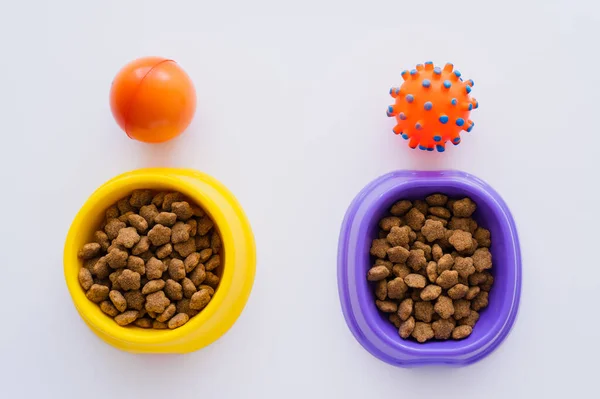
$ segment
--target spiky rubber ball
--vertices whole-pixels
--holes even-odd
[[[471,109],[478,109],[478,102],[469,95],[474,84],[472,80],[463,81],[460,71],[454,69],[453,64],[448,63],[442,68],[434,66],[431,61],[424,64],[419,64],[412,71],[404,70],[401,75],[404,81],[401,86],[390,89],[390,94],[395,100],[395,104],[388,106],[387,116],[396,118],[397,124],[393,129],[394,133],[401,136],[408,141],[410,148],[418,148],[422,150],[444,152],[448,141],[455,145],[461,143],[461,131],[471,132],[475,124],[469,119]]]

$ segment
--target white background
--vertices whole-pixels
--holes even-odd
[[[44,2],[0,0],[0,160],[1,194],[0,398],[339,398],[394,397],[445,398],[588,397],[596,396],[600,332],[598,255],[600,158],[598,42],[600,35],[600,3],[592,0],[412,1],[287,1],[265,0],[242,1],[56,0]],[[499,349],[480,362],[465,368],[397,369],[374,358],[355,341],[343,319],[337,295],[336,255],[339,227],[350,200],[366,183],[389,170],[454,168],[473,173],[490,183],[507,201],[518,225],[523,253],[524,280],[520,313],[512,332]],[[215,344],[186,356],[134,355],[118,351],[97,339],[78,317],[69,297],[62,275],[62,249],[66,232],[77,210],[96,187],[121,172],[146,166],[176,166],[200,169],[223,181],[238,198],[252,223],[258,248],[257,278],[247,307],[233,328]],[[441,154],[410,151],[405,141],[392,134],[393,120],[385,117],[389,87],[401,83],[400,71],[430,59],[438,64],[452,61],[475,85],[473,93],[482,106],[471,114],[477,126],[460,144]],[[198,108],[194,122],[183,136],[164,145],[146,145],[127,139],[109,114],[108,92],[113,76],[125,62],[145,54],[172,57],[189,72],[197,88]]]

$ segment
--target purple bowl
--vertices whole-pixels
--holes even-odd
[[[452,171],[431,172],[415,171],[397,171],[379,177],[364,188],[351,203],[343,222],[340,235],[338,253],[338,287],[343,312],[348,326],[361,345],[374,356],[393,365],[405,367],[439,364],[463,366],[478,361],[492,352],[505,338],[514,324],[519,305],[521,286],[521,260],[518,236],[513,218],[504,201],[491,187],[481,180],[464,172]],[[474,217],[481,226],[490,230],[492,241],[491,251],[494,264],[492,271],[495,280],[489,296],[489,306],[480,312],[480,318],[469,337],[459,341],[432,341],[422,344],[401,338],[396,328],[377,310],[372,288],[365,277],[371,263],[369,252],[371,240],[377,236],[379,219],[384,216],[393,203],[401,199],[420,199],[437,192],[443,193],[452,197],[469,196],[479,205]]]

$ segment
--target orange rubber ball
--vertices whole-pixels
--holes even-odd
[[[160,57],[144,57],[130,62],[121,69],[113,80],[110,93],[110,100],[111,110],[116,121],[130,138],[149,143],[158,143],[167,141],[181,134],[190,124],[194,116],[196,105],[196,95],[192,81],[186,73],[177,63],[172,60]]]

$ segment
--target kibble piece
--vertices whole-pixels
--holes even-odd
[[[484,291],[480,291],[480,292],[471,302],[471,309],[475,311],[478,311],[488,306],[488,292]]]
[[[146,300],[145,309],[149,312],[162,313],[170,303],[170,301],[162,290],[157,292],[153,293],[146,296]]]
[[[119,312],[124,312],[127,308],[127,302],[125,298],[122,293],[116,290],[111,290],[109,293],[109,298],[112,303]]]
[[[482,291],[490,291],[492,285],[494,281],[494,277],[488,272],[487,271],[483,273],[486,275],[486,281],[481,284],[480,287]]]
[[[162,205],[162,209],[166,211],[171,211],[172,209],[172,204],[175,202],[182,201],[184,196],[180,193],[176,192],[171,192],[173,193],[168,193],[164,195],[164,199]]]
[[[165,286],[165,281],[161,279],[157,279],[155,280],[151,280],[146,283],[143,287],[142,290],[142,294],[146,295],[149,294],[162,290]]]
[[[458,299],[460,300],[453,301],[454,309],[454,317],[457,321],[465,317],[469,316],[469,315],[471,311],[471,302],[468,301],[463,299]]]
[[[448,292],[448,296],[452,299],[460,299],[466,296],[467,292],[469,291],[469,287],[467,285],[461,284],[456,284],[456,285],[449,289]]]
[[[188,256],[190,254],[196,251],[195,241],[194,237],[187,240],[187,241],[180,243],[174,245],[174,248],[177,253],[184,258]]]
[[[468,248],[464,250],[459,252],[460,255],[465,256],[469,256],[473,255],[476,250],[478,246],[477,239],[476,241],[473,237],[471,241],[472,243],[472,245]]]
[[[382,230],[388,232],[390,231],[392,227],[397,227],[401,226],[402,222],[400,218],[393,216],[389,216],[391,217],[386,217],[380,220],[379,225]]]
[[[78,279],[80,284],[82,288],[86,291],[87,291],[91,288],[94,283],[93,278],[91,273],[88,269],[84,268],[79,269]]]
[[[105,300],[108,296],[109,292],[109,288],[103,285],[97,284],[93,284],[88,291],[87,290],[86,296],[89,300],[95,303],[99,303]]]
[[[427,217],[426,215],[426,220],[430,220],[440,222],[444,228],[446,228],[448,224],[448,220],[444,219],[434,215],[428,215]]]
[[[161,212],[154,218],[154,222],[157,224],[163,225],[164,226],[169,227],[173,226],[176,222],[177,218],[177,214],[170,212]]]
[[[120,214],[118,209],[116,205],[113,205],[106,210],[105,215],[105,220],[108,221],[112,219],[118,218]]]
[[[173,250],[172,243],[168,243],[161,246],[156,249],[156,257],[160,259],[163,259],[172,254]]]
[[[171,229],[161,224],[156,224],[148,233],[147,235],[153,246],[160,246],[170,242],[171,238]]]
[[[198,250],[205,249],[211,247],[210,240],[210,239],[208,235],[203,235],[205,236],[196,235],[195,240],[196,246]]]
[[[101,311],[110,316],[113,317],[117,316],[120,312],[117,309],[110,301],[106,300],[104,300],[104,301],[100,303],[100,307]]]
[[[473,241],[471,233],[460,230],[455,230],[452,234],[448,240],[451,245],[458,251],[462,251],[472,248]]]
[[[408,319],[403,322],[402,323],[399,328],[399,334],[401,337],[405,339],[409,337],[412,333],[415,327],[415,320],[413,317],[409,317]]]
[[[390,273],[389,269],[387,267],[383,266],[374,266],[368,271],[367,275],[367,279],[370,281],[377,281],[382,280],[388,277]]]
[[[429,284],[422,290],[420,294],[420,298],[424,301],[430,301],[434,300],[439,297],[442,292],[442,288],[439,286],[433,284]]]
[[[439,239],[444,238],[446,230],[444,226],[441,222],[428,219],[430,220],[426,220],[424,225],[421,229],[421,231],[429,243]]]
[[[152,328],[155,329],[167,329],[168,327],[168,325],[166,323],[157,321],[158,320],[154,320],[152,324]]]
[[[200,255],[198,252],[194,252],[186,257],[184,261],[184,265],[186,273],[190,273],[200,262]]]
[[[160,192],[155,195],[154,196],[151,203],[157,207],[158,208],[162,208],[163,202],[164,204],[164,200],[166,193],[164,192]]]
[[[447,319],[455,313],[455,308],[454,310],[453,301],[448,297],[443,295],[438,298],[434,307],[434,311],[443,319]]]
[[[387,297],[387,281],[384,279],[377,281],[375,291],[375,295],[378,299],[384,301]]]
[[[410,241],[410,234],[411,230],[409,226],[405,226],[399,227],[395,226],[390,229],[390,232],[386,236],[387,241],[390,245],[394,246],[399,246],[404,247],[408,245]]]
[[[376,239],[372,241],[372,245],[370,250],[370,254],[379,258],[385,258],[387,255],[387,250],[392,247],[390,245],[386,240],[387,239]]]
[[[177,309],[175,304],[171,303],[161,314],[157,315],[156,320],[160,322],[166,322],[171,318],[177,313]]]
[[[413,288],[424,288],[427,282],[425,277],[419,274],[411,273],[404,278],[404,281],[407,286]]]
[[[465,198],[454,202],[452,208],[454,215],[460,217],[470,217],[475,211],[477,207],[475,203],[469,198]]]
[[[426,271],[427,277],[429,281],[430,282],[434,284],[438,277],[437,268],[437,263],[434,261],[432,261],[427,264]]]
[[[125,214],[134,210],[130,203],[129,202],[130,197],[127,197],[122,199],[117,202],[117,208],[118,208],[121,215]]]
[[[144,308],[145,300],[146,300],[144,296],[138,289],[133,291],[129,291],[124,293],[123,295],[127,303],[127,309],[141,310]]]
[[[443,255],[443,251],[439,244],[433,244],[432,249],[432,259],[436,262],[437,262],[441,259],[444,254]]]
[[[185,223],[181,222],[177,222],[172,226],[171,243],[175,244],[187,241],[190,237],[190,233],[191,227]]]
[[[134,214],[134,212],[130,211],[118,217],[118,220],[122,222],[127,224],[129,216]]]
[[[127,260],[127,267],[128,269],[138,273],[141,275],[145,274],[145,264],[143,259],[139,257],[135,256],[129,256]]]
[[[397,314],[401,320],[406,321],[411,315],[413,311],[414,301],[410,298],[406,298],[399,305]]]
[[[124,269],[118,277],[118,281],[120,288],[126,291],[137,290],[140,288],[140,278],[141,278],[140,274],[128,269]]]
[[[177,281],[170,279],[169,278],[166,282],[164,291],[166,295],[170,300],[174,301],[181,300],[183,297],[183,290],[181,284],[180,285]]]
[[[464,297],[467,300],[471,300],[477,296],[481,290],[479,286],[474,286],[469,288],[468,289],[468,290]]]
[[[397,216],[402,216],[412,208],[412,204],[411,201],[406,200],[402,200],[397,202],[391,207],[390,212],[392,215]]]
[[[408,287],[405,283],[402,278],[398,277],[388,282],[387,283],[387,296],[391,299],[401,299],[405,296],[403,295],[408,291]]]
[[[136,230],[139,234],[143,234],[148,228],[148,222],[141,216],[137,214],[130,214],[128,217],[128,221],[130,225],[131,226],[136,229]]]
[[[472,327],[467,325],[461,325],[456,327],[455,327],[453,331],[452,332],[452,338],[457,340],[466,338],[467,337],[472,333]]]
[[[153,195],[151,190],[134,190],[129,200],[129,203],[132,207],[139,208],[143,206],[148,205],[152,202]]]
[[[180,201],[182,202],[173,202],[172,205],[172,212],[176,214],[178,220],[186,221],[192,217],[193,215],[192,209],[189,203],[185,201]]]
[[[208,248],[199,252],[199,261],[200,263],[204,263],[211,258],[213,252],[212,249]],[[205,264],[207,270],[211,270],[208,265],[209,264]]]
[[[185,269],[184,262],[178,259],[171,259],[168,266],[169,275],[173,280],[178,281],[184,278],[186,275]]]
[[[469,284],[473,286],[482,284],[486,282],[488,277],[485,273],[480,272],[476,272],[469,276]]]
[[[124,269],[118,269],[109,275],[109,279],[111,283],[111,289],[120,290],[122,289],[118,280],[120,276]]]
[[[107,250],[110,245],[110,240],[109,240],[107,235],[104,231],[100,230],[99,230],[94,233],[94,241],[100,245],[102,251],[107,251]]]
[[[447,209],[443,207],[429,207],[429,213],[440,218],[446,219],[450,219],[451,216],[451,212]]]
[[[124,312],[116,316],[114,319],[118,325],[123,326],[130,324],[136,320],[138,316],[139,312],[136,310],[130,310],[125,312]]]
[[[415,250],[411,250],[408,257],[406,261],[407,266],[416,271],[426,267],[427,263],[427,259],[426,259],[424,251],[421,249],[417,249]]]
[[[473,328],[477,322],[480,316],[478,312],[472,309],[468,316],[461,319],[458,322],[459,325],[467,325]]]
[[[149,204],[151,205],[142,206],[139,212],[139,215],[144,218],[144,219],[147,223],[148,227],[152,227],[154,225],[156,216],[160,213],[159,212],[157,208],[154,204]]]
[[[192,237],[196,236],[197,232],[197,220],[193,219],[189,219],[186,223],[189,227],[189,235]]]
[[[405,216],[405,221],[407,225],[412,229],[416,231],[420,231],[423,226],[425,220],[425,216],[421,211],[416,208],[412,208]]]
[[[455,321],[451,318],[446,319],[442,319],[432,322],[432,328],[434,332],[434,336],[436,339],[445,340],[451,337],[452,332],[455,327]]]
[[[174,329],[180,327],[185,324],[189,321],[189,316],[185,313],[179,313],[173,317],[168,321],[168,325],[169,329]]]
[[[95,257],[100,253],[101,249],[101,245],[95,242],[93,243],[89,243],[85,244],[79,252],[78,254],[79,258],[86,259],[90,259]]]
[[[376,305],[379,309],[381,311],[385,313],[390,313],[397,312],[398,308],[398,306],[396,302],[392,301],[384,301],[376,300]]]
[[[126,228],[126,224],[117,219],[112,219],[107,222],[107,223],[104,229],[105,233],[106,233],[109,240],[113,240],[113,239],[117,238],[118,234],[121,229]]]
[[[475,268],[473,265],[474,263],[471,257],[464,258],[459,256],[457,256],[454,262],[453,270],[457,271],[460,277],[467,278],[475,272]]]
[[[176,309],[177,307],[177,313],[184,313],[188,314],[189,317],[192,317],[198,314],[199,312],[190,308],[189,306],[190,302],[190,300],[186,298],[183,299],[177,302]]]
[[[130,249],[131,248],[140,241],[140,237],[137,231],[134,227],[127,227],[120,230],[117,237],[113,243],[117,245],[121,245],[126,248]]]
[[[423,250],[424,254],[425,257],[428,262],[432,259],[431,254],[431,246],[421,241],[415,241],[410,249],[414,250],[419,249]]]
[[[428,213],[429,206],[428,205],[425,201],[421,200],[416,200],[415,202],[414,200],[413,207],[415,208],[425,215]]]
[[[181,283],[183,291],[183,296],[186,298],[191,298],[192,295],[197,291],[196,287],[190,279],[186,277],[186,278],[183,279]]]
[[[211,249],[214,254],[220,253],[219,252],[221,248],[222,244],[222,243],[221,239],[219,235],[216,231],[213,231],[211,235]]]
[[[205,267],[207,271],[211,271],[217,268],[221,265],[221,262],[220,255],[214,255],[205,263]]]
[[[399,277],[404,279],[408,274],[412,273],[412,270],[407,266],[403,264],[397,264],[392,266],[392,272],[395,277]]]
[[[479,247],[490,247],[491,243],[490,237],[491,237],[490,231],[486,229],[479,227],[478,227],[473,234],[473,237],[477,240]]]
[[[430,339],[434,337],[434,332],[430,323],[428,322],[416,322],[414,329],[411,334],[419,343],[423,343]]]
[[[202,217],[198,219],[198,224],[197,226],[198,234],[202,236],[207,234],[214,226],[213,222],[210,218],[206,217]]]
[[[448,200],[448,196],[442,194],[436,193],[438,194],[433,194],[425,198],[425,200],[429,206],[437,207],[446,205],[446,204]]]
[[[210,302],[211,298],[209,291],[204,289],[202,289],[195,293],[194,293],[190,300],[190,308],[196,310],[201,310]]]
[[[480,248],[475,251],[472,257],[474,266],[477,272],[481,272],[492,267],[492,255],[488,248]]]
[[[402,323],[402,321],[398,316],[396,313],[393,313],[388,316],[389,321],[393,323],[396,328],[399,328]]]
[[[150,241],[148,237],[146,236],[142,236],[137,244],[131,249],[131,253],[134,255],[140,255],[148,251],[150,247]]]
[[[434,305],[430,302],[425,301],[422,301],[414,303],[414,316],[416,320],[419,320],[427,323],[431,322],[434,311]]]
[[[461,218],[456,216],[451,218],[449,222],[448,227],[453,230],[461,230],[466,232],[470,232],[472,235],[476,231],[477,227],[477,223],[473,219],[469,218]]]
[[[396,263],[405,263],[407,260],[409,256],[410,252],[405,248],[400,246],[396,246],[396,247],[389,248],[387,251],[388,258],[389,258],[391,262]]]
[[[159,279],[162,277],[162,273],[167,269],[165,264],[159,259],[152,257],[146,264],[146,277],[151,280],[155,279]]]
[[[200,264],[187,276],[193,282],[196,287],[198,287],[204,282],[206,278],[206,274],[204,265]]]
[[[454,232],[454,230],[451,230],[447,229],[445,233],[445,234],[444,238],[439,239],[436,243],[444,250],[451,250],[452,246],[449,241],[449,239],[452,235]]]
[[[138,327],[143,328],[151,328],[153,324],[153,320],[149,318],[144,317],[136,320],[135,320],[134,324]]]
[[[444,289],[448,289],[452,287],[458,283],[458,272],[454,270],[446,270],[441,273],[435,283]]]
[[[83,267],[89,270],[93,273],[93,271],[95,264],[102,258],[98,257],[93,258],[89,259],[83,261]]]

